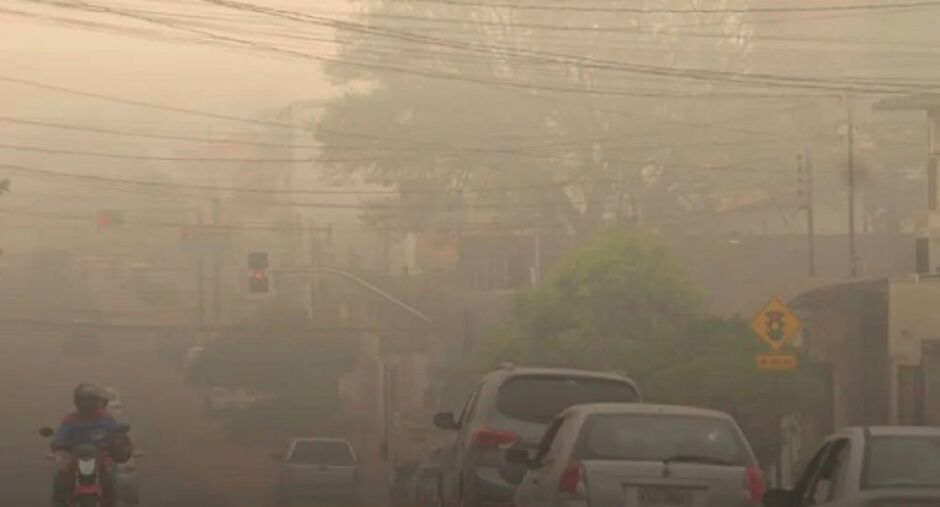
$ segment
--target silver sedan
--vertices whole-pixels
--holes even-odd
[[[507,460],[528,465],[528,471],[515,495],[515,507],[711,507],[739,507],[759,505],[765,489],[764,480],[751,449],[737,425],[730,416],[716,411],[686,407],[643,404],[594,404],[573,407],[562,413],[547,430],[534,456],[523,449],[514,449],[507,454]]]
[[[766,507],[832,507],[883,506],[887,507],[930,506],[940,505],[940,428],[916,427],[852,427],[839,431],[826,439],[809,462],[793,489],[769,490],[764,500]]]

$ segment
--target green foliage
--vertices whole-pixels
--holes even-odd
[[[567,260],[542,286],[519,295],[508,323],[497,332],[481,351],[483,366],[489,368],[500,362],[513,361],[519,364],[624,370],[639,383],[647,401],[711,407],[729,412],[740,422],[762,459],[772,459],[778,446],[780,420],[787,415],[811,410],[824,401],[820,372],[804,357],[798,372],[783,373],[758,371],[755,355],[768,352],[742,321],[715,318],[703,313],[700,296],[686,281],[666,252],[644,240],[614,230],[597,238]]]
[[[561,364],[588,367],[640,367],[650,365],[660,352],[680,342],[687,333],[687,328],[701,313],[700,298],[682,278],[676,265],[661,248],[620,232],[610,232],[600,236],[573,255],[539,288],[519,295],[514,306],[511,320],[486,347],[486,355],[496,362],[512,359],[547,364]]]
[[[337,30],[343,43],[337,59],[324,67],[338,85],[347,85],[349,92],[326,107],[315,129],[327,157],[347,160],[336,165],[338,176],[354,175],[403,190],[414,181],[456,200],[465,209],[479,207],[510,223],[562,222],[579,231],[594,231],[614,203],[627,201],[625,213],[638,214],[639,201],[646,200],[675,208],[701,191],[703,180],[717,176],[689,176],[690,165],[728,163],[715,146],[741,136],[718,128],[696,129],[695,124],[712,126],[716,117],[728,114],[711,101],[688,100],[687,94],[710,93],[713,85],[696,80],[637,77],[634,66],[694,67],[706,61],[713,67],[739,66],[747,48],[739,14],[720,12],[729,0],[703,0],[695,4],[712,12],[693,17],[665,13],[654,15],[619,12],[620,0],[605,0],[595,6],[611,8],[610,12],[533,11],[431,2],[365,0],[352,23]],[[452,216],[445,204],[425,193],[423,199],[402,200],[403,216],[387,213],[385,223],[398,219],[407,226],[427,227],[433,216],[452,224],[467,220],[469,213]],[[692,47],[678,26],[688,29],[690,21],[729,37],[698,38]],[[650,177],[647,168],[679,164]],[[668,132],[673,148],[655,141]],[[637,199],[619,199],[624,192],[637,195]],[[679,100],[651,97],[678,94]],[[407,207],[420,206],[422,213]]]
[[[352,367],[355,353],[355,340],[345,335],[321,335],[307,330],[307,324],[303,316],[287,315],[270,315],[254,322],[243,325],[225,334],[207,348],[193,368],[192,379],[197,382],[216,386],[253,388],[272,394],[272,398],[232,418],[229,422],[229,430],[235,433],[262,433],[279,436],[300,431],[308,431],[317,424],[328,420],[336,415],[339,409],[338,379]]]

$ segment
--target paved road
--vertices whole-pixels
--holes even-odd
[[[9,272],[0,289],[0,394],[0,507],[48,506],[50,469],[44,458],[46,442],[37,435],[39,426],[52,425],[71,407],[71,391],[78,382],[91,381],[118,389],[122,395],[125,415],[132,426],[131,437],[146,456],[138,462],[143,507],[264,507],[272,505],[271,495],[275,472],[270,449],[238,444],[224,439],[218,422],[207,416],[198,390],[186,384],[178,367],[161,355],[160,340],[187,340],[186,336],[159,336],[155,330],[132,330],[110,327],[99,330],[103,347],[103,353],[77,355],[65,352],[64,344],[68,329],[42,321],[67,322],[81,315],[71,311],[87,307],[108,309],[103,317],[110,324],[180,325],[181,321],[156,314],[113,283],[88,281],[88,297],[71,295],[53,306],[49,287],[32,287],[27,280],[9,279]],[[364,505],[369,507],[384,503],[378,491]]]
[[[5,407],[0,422],[0,505],[45,505],[48,491],[48,465],[43,458],[45,442],[35,433],[39,426],[53,424],[70,405],[70,391],[77,382],[93,381],[118,388],[125,401],[125,412],[133,427],[132,435],[137,445],[147,455],[140,461],[141,495],[149,505],[169,506],[224,505],[228,507],[267,505],[273,469],[267,450],[240,446],[224,439],[216,422],[205,415],[198,392],[184,383],[178,370],[159,357],[154,341],[142,336],[128,336],[126,332],[107,332],[104,337],[105,353],[76,356],[63,354],[63,329],[36,327],[15,327],[0,331],[0,406]]]

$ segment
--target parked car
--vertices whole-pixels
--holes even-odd
[[[484,376],[469,398],[459,418],[450,413],[440,413],[435,416],[435,426],[456,432],[452,446],[447,451],[441,466],[440,498],[442,505],[457,505],[471,507],[511,505],[516,487],[525,473],[525,467],[504,461],[504,452],[512,446],[535,447],[547,427],[559,413],[573,405],[600,402],[635,402],[641,399],[636,383],[622,374],[567,369],[505,367]]]
[[[565,411],[549,426],[534,454],[526,449],[513,449],[506,455],[509,461],[527,466],[528,470],[515,495],[515,507],[570,507],[579,506],[606,507],[748,507],[760,505],[765,489],[765,482],[752,451],[742,432],[730,416],[716,411],[687,407],[644,404],[603,403],[577,406]]]
[[[277,493],[278,506],[288,506],[297,501],[308,502],[314,499],[325,499],[336,500],[349,504],[355,504],[358,498],[359,468],[358,459],[352,445],[347,440],[331,438],[296,438],[291,441],[285,452],[276,454],[276,458],[280,463]]]
[[[818,507],[879,506],[914,507],[940,505],[940,427],[852,427],[840,431],[825,439],[807,465],[792,489],[776,489],[768,491],[764,499],[765,507],[802,507],[811,505]]]
[[[438,504],[438,492],[440,479],[441,461],[442,451],[438,447],[430,450],[416,470],[412,473],[409,495],[409,507],[436,507]]]

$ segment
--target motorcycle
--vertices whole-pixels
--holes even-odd
[[[71,478],[71,485],[68,494],[68,507],[104,507],[104,489],[103,478],[112,477],[115,464],[110,454],[110,450],[114,435],[103,434],[94,439],[95,444],[83,444],[71,449],[60,449],[67,452],[69,461],[67,470]],[[46,438],[52,437],[55,433],[50,427],[44,427],[39,430],[40,435]],[[127,425],[121,425],[118,430],[118,435],[125,435],[131,428]],[[54,454],[49,457],[54,458]],[[109,485],[113,488],[114,484]]]

